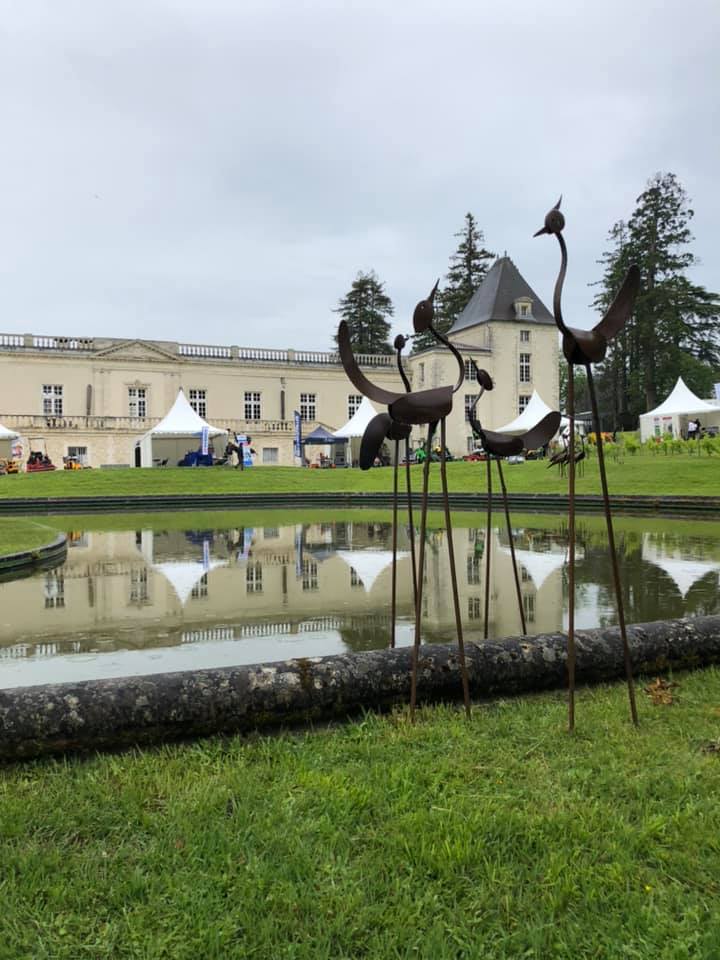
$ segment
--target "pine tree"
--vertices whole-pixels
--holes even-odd
[[[358,272],[349,292],[339,302],[334,312],[339,313],[348,324],[351,342],[356,353],[363,354],[392,354],[392,347],[389,342],[390,324],[386,317],[394,315],[394,308],[390,297],[385,293],[384,286],[372,269],[369,273]],[[333,339],[337,345],[337,334]]]
[[[629,221],[616,223],[609,235],[612,246],[602,257],[604,272],[594,304],[601,311],[605,309],[617,290],[630,263],[637,262],[641,273],[641,287],[632,317],[621,334],[611,343],[607,358],[599,374],[600,394],[613,411],[614,425],[626,428],[635,423],[639,414],[657,405],[659,398],[669,393],[679,374],[699,393],[707,393],[720,361],[720,297],[689,280],[685,272],[697,263],[696,257],[688,248],[693,238],[689,226],[694,214],[683,186],[673,173],[659,173],[649,180],[645,191],[636,199],[637,206]]]
[[[451,258],[445,284],[436,296],[436,313],[434,325],[439,332],[446,333],[451,327],[483,280],[488,270],[488,261],[492,261],[495,255],[483,247],[484,235],[478,228],[473,214],[469,212],[465,215],[463,229],[454,235],[461,240]],[[428,331],[413,338],[413,353],[437,343]]]

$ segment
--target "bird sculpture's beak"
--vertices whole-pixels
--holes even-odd
[[[430,293],[428,297],[429,303],[433,303],[436,294],[439,286],[439,278],[435,284]]]
[[[544,225],[545,226],[532,235],[535,237],[545,234],[552,234],[556,230],[550,228],[558,226],[551,221],[557,218],[552,218],[553,213],[560,210],[562,199],[562,193],[557,202],[551,210],[546,216]],[[564,224],[564,219],[561,214],[560,219],[560,229]]]
[[[549,232],[545,226],[537,231],[533,234],[533,238],[537,237],[541,235],[549,233]]]

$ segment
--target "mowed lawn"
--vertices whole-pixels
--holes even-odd
[[[654,706],[640,688],[641,729],[629,724],[624,685],[583,689],[579,695],[577,735],[566,735],[563,694],[503,700],[476,708],[470,722],[451,707],[426,708],[413,727],[403,710],[384,718],[372,715],[336,728],[256,738],[209,739],[195,744],[5,767],[0,775],[0,958],[44,960],[170,958],[174,960],[396,958],[523,958],[533,960],[718,958],[720,948],[720,670],[676,676],[672,705]]]
[[[242,472],[225,466],[207,469],[184,469],[180,468],[67,471],[0,477],[0,498],[31,498],[44,497],[162,495],[202,493],[213,494],[246,492],[311,493],[334,491],[391,491],[393,470],[386,468],[375,468],[366,472],[355,469],[318,470],[277,467],[253,468]],[[610,493],[649,495],[720,495],[720,457],[653,454],[643,452],[618,459],[610,452],[607,459]],[[538,493],[566,493],[568,479],[560,477],[557,468],[548,468],[547,460],[506,466],[504,471],[509,492]],[[452,462],[448,466],[450,490],[458,492],[485,490],[485,463]],[[584,465],[584,472],[576,478],[578,493],[600,493],[597,459],[594,455]],[[430,487],[435,491],[440,489],[439,465],[432,464]],[[422,468],[414,465],[412,471],[415,488],[420,489]],[[493,483],[497,490],[497,475],[493,469]]]

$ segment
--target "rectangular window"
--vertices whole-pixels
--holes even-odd
[[[522,414],[528,405],[530,401],[530,395],[524,395],[520,394],[518,400],[518,414]]]
[[[519,312],[521,317],[527,317],[529,314],[529,305],[525,303],[520,304],[520,308]]]
[[[189,389],[189,401],[190,405],[201,418],[206,418],[207,414],[207,389]]]
[[[275,447],[270,448],[264,447],[262,450],[262,464],[277,464],[279,461],[279,448]]]
[[[199,580],[193,587],[191,591],[191,599],[195,600],[207,598],[208,594],[208,584],[207,573],[204,573]]]
[[[244,409],[245,407],[245,420],[261,420],[261,394],[258,392],[245,392]]]
[[[480,597],[470,597],[468,600],[468,620],[479,620],[482,615],[482,603]]]
[[[85,446],[68,446],[68,458],[76,459],[81,465],[86,466],[88,462],[88,448]]]
[[[528,353],[520,353],[519,358],[519,379],[521,383],[531,383],[531,355]]]
[[[531,623],[535,621],[535,602],[536,598],[534,593],[522,594],[522,596],[524,613],[526,622]]]
[[[146,567],[139,569],[131,569],[130,574],[130,587],[129,604],[134,605],[141,606],[149,603],[148,579],[148,572]]]
[[[530,341],[530,330],[524,329],[520,331],[520,341],[527,343]]]
[[[364,585],[355,568],[350,567],[350,581],[351,587],[358,587],[362,588]]]
[[[312,421],[316,420],[316,394],[312,393],[300,393],[300,409],[301,419],[304,421]]]
[[[472,360],[466,358],[464,361],[464,368],[465,376],[466,380],[471,381],[471,382],[476,380],[474,367]]]
[[[350,394],[348,397],[347,409],[348,413],[348,420],[356,413],[360,406],[362,401],[362,395]]]
[[[143,418],[147,416],[147,407],[146,388],[128,387],[128,400],[129,416]]]
[[[302,565],[302,587],[303,591],[313,591],[319,589],[318,578],[318,567],[317,562],[304,559]]]
[[[424,385],[425,381],[425,365],[423,361],[419,365],[419,382],[420,386]]]
[[[469,421],[473,406],[477,399],[478,394],[466,394],[464,398],[464,417],[466,422]]]
[[[63,416],[63,385],[43,385],[42,391],[43,415]]]
[[[467,583],[470,585],[476,585],[480,584],[482,556],[475,554],[471,554],[467,556]]]
[[[246,593],[262,593],[263,589],[263,570],[262,565],[258,562],[253,563],[249,563],[246,568]]]

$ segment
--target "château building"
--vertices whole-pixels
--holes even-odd
[[[346,377],[336,353],[99,337],[68,337],[5,333],[0,334],[0,423],[20,433],[24,454],[45,444],[50,458],[59,466],[64,456],[76,456],[89,466],[136,464],[136,442],[169,411],[181,387],[195,410],[212,424],[251,436],[257,465],[293,465],[293,413],[299,411],[305,435],[320,424],[332,430],[344,425],[362,401]],[[559,403],[558,338],[553,317],[506,255],[496,261],[450,331],[449,338],[465,358],[468,377],[457,395],[448,423],[448,445],[453,455],[462,456],[474,447],[466,413],[478,389],[470,370],[471,359],[490,372],[496,388],[484,396],[478,411],[481,422],[490,428],[502,426],[521,413],[535,390],[554,409]],[[454,382],[458,374],[455,360],[447,349],[439,345],[407,357],[406,364],[414,391]],[[358,357],[367,376],[387,389],[403,390],[393,354]],[[421,432],[415,431],[414,445],[421,443]]]

